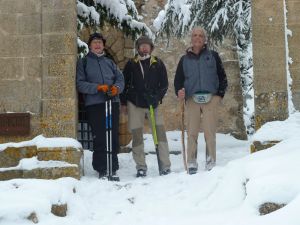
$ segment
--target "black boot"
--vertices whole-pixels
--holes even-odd
[[[140,169],[137,171],[136,177],[146,177],[147,173],[146,175],[146,170]]]

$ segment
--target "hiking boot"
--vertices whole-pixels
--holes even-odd
[[[161,170],[160,175],[167,175],[172,171],[170,169],[166,169],[162,171]]]
[[[197,168],[193,167],[189,168],[188,169],[188,174],[192,175],[197,173]]]
[[[214,162],[208,162],[207,164],[206,162],[205,168],[208,172],[209,171],[217,164]]]
[[[146,177],[146,170],[140,169],[138,170],[137,171],[136,177]]]
[[[107,172],[105,171],[100,171],[99,174],[99,179],[102,179],[106,177],[107,176]]]

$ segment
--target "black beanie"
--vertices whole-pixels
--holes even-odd
[[[105,46],[106,40],[103,36],[102,34],[98,33],[94,33],[90,35],[88,42],[88,46],[90,46],[91,42],[95,39],[99,39],[103,41],[104,46]]]

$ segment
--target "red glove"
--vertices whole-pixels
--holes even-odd
[[[119,92],[118,87],[114,85],[112,85],[110,89],[110,94],[112,97],[117,95]]]
[[[105,84],[103,85],[99,85],[98,84],[97,89],[100,93],[101,91],[105,93],[108,92],[109,88],[109,86]]]

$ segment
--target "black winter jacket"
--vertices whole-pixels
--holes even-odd
[[[161,103],[163,98],[167,91],[168,87],[168,80],[166,68],[163,62],[159,58],[152,56],[149,58],[144,60],[140,60],[136,57],[128,61],[123,71],[125,82],[125,89],[120,97],[122,105],[126,105],[127,101],[129,101],[138,107],[145,108],[149,107],[144,96],[149,91],[154,93],[156,97],[156,104],[153,104],[154,109],[160,103]],[[144,73],[144,77],[141,69],[140,62],[143,67]]]

